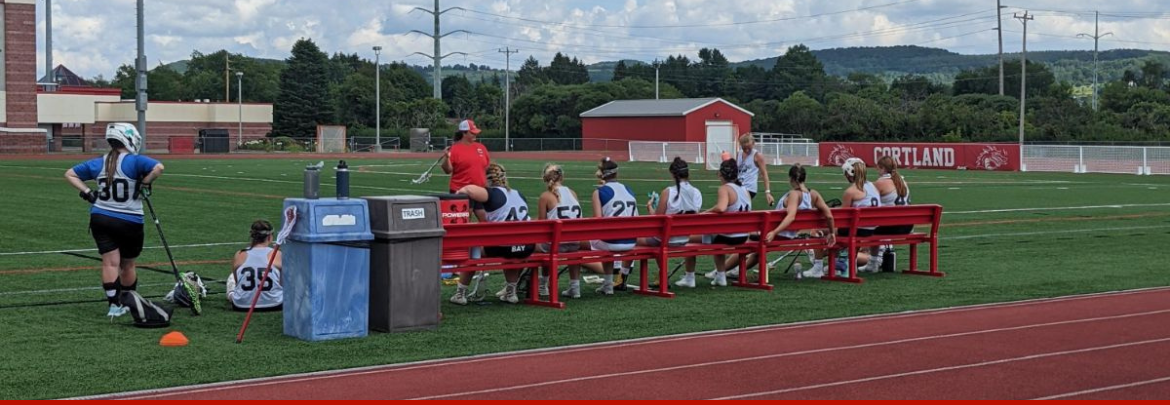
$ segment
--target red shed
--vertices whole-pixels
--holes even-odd
[[[631,100],[614,101],[581,114],[584,144],[588,150],[592,145],[601,143],[588,140],[613,139],[635,141],[666,142],[689,142],[730,143],[741,134],[750,132],[753,113],[720,98],[703,98],[699,99]]]

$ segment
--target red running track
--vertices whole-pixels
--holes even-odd
[[[112,398],[141,399],[798,399],[1170,399],[1170,288],[1055,299],[660,338],[405,365],[361,369],[116,395]]]

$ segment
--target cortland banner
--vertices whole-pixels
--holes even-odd
[[[820,160],[825,166],[839,166],[850,158],[857,157],[865,161],[867,165],[874,166],[881,157],[890,156],[898,162],[899,167],[908,168],[980,170],[997,171],[1019,171],[1021,160],[1020,146],[1013,144],[910,143],[845,143],[823,142],[819,144]]]

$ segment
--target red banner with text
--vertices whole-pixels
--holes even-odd
[[[874,166],[880,157],[889,156],[896,160],[900,168],[923,169],[948,169],[1006,171],[1018,171],[1021,166],[1021,150],[1018,144],[923,143],[851,143],[821,142],[819,146],[821,163],[825,166],[840,166],[849,158],[860,158],[869,166]]]

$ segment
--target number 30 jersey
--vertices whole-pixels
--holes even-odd
[[[265,247],[266,248],[254,248],[247,250],[247,257],[243,265],[236,269],[233,274],[235,285],[227,292],[234,308],[249,308],[256,293],[261,293],[255,308],[261,309],[279,307],[283,301],[283,291],[281,279],[281,272],[279,268],[275,268],[270,272],[266,281],[261,285],[261,280],[273,249]]]
[[[91,210],[92,213],[108,216],[139,224],[143,223],[142,217],[143,213],[142,201],[133,197],[139,179],[146,175],[158,165],[158,161],[145,156],[123,153],[118,156],[113,181],[107,181],[104,157],[95,158],[73,167],[74,172],[83,181],[96,180],[98,197]]]

